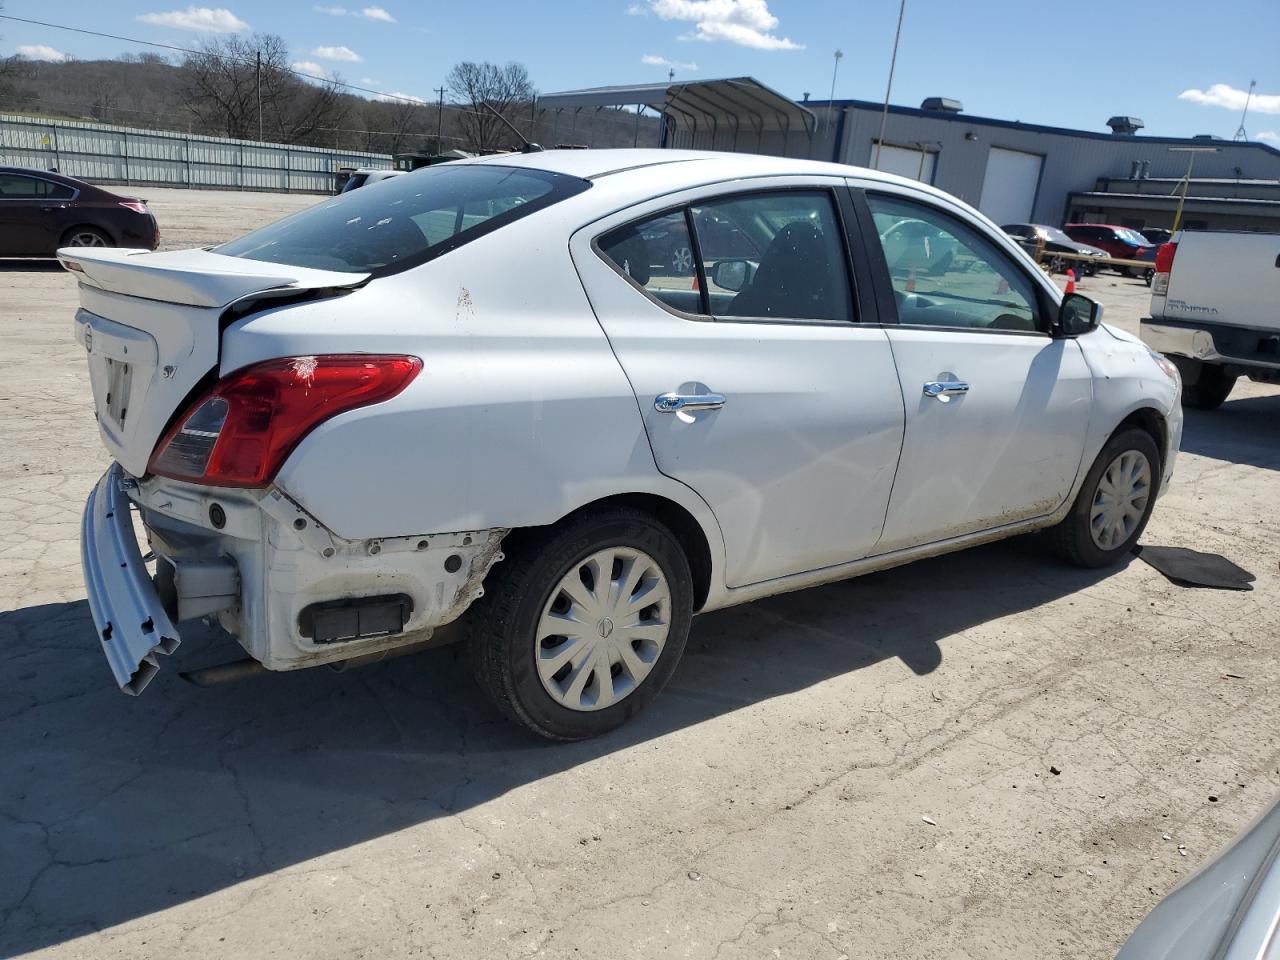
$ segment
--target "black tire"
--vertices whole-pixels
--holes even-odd
[[[1061,257],[1050,256],[1048,263],[1049,273],[1064,273],[1067,268],[1067,261]]]
[[[1188,384],[1184,383],[1182,398],[1183,405],[1194,409],[1207,410],[1215,409],[1222,405],[1230,394],[1237,380],[1237,376],[1227,374],[1221,366],[1201,362],[1199,366],[1199,374],[1194,383]]]
[[[1060,556],[1076,565],[1087,568],[1101,568],[1119,563],[1131,550],[1141,536],[1151,515],[1162,476],[1162,464],[1159,450],[1150,433],[1138,428],[1127,428],[1111,438],[1099,454],[1091,468],[1069,513],[1061,522],[1047,531],[1050,545]],[[1107,470],[1123,453],[1134,451],[1146,457],[1150,474],[1150,485],[1140,519],[1129,534],[1111,548],[1105,549],[1095,542],[1091,529],[1091,521],[1100,481]]]
[[[1149,287],[1152,285],[1154,274],[1154,270],[1151,268],[1147,268],[1142,273],[1142,278],[1145,284]]]
[[[575,741],[601,735],[627,722],[657,696],[672,675],[684,650],[692,618],[693,588],[688,560],[670,530],[638,509],[619,507],[585,512],[545,530],[520,535],[503,545],[509,556],[490,573],[485,593],[469,611],[468,647],[476,681],[503,713],[542,737],[558,741]],[[644,679],[612,705],[591,711],[570,709],[554,699],[542,683],[535,660],[538,625],[546,607],[555,601],[562,579],[594,553],[612,547],[624,547],[642,551],[660,567],[671,597],[666,640]]]
[[[114,247],[115,243],[108,234],[99,228],[87,225],[79,225],[66,231],[60,240],[59,247],[79,246],[88,247]],[[87,242],[90,238],[94,242]]]

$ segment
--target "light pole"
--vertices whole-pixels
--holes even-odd
[[[826,127],[829,132],[831,125],[831,117],[839,63],[843,56],[843,52],[838,49],[833,53],[834,61],[831,88],[826,119]]]
[[[884,137],[893,78],[901,30],[905,9],[905,0],[901,0],[888,78],[880,128],[873,164],[873,168],[877,169]]]
[[[1187,172],[1183,180],[1182,189],[1172,225],[1171,233],[1176,233],[1179,227],[1192,174],[1194,158],[1197,153],[1215,153],[1219,152],[1217,147],[1175,147],[1167,149],[1171,152],[1184,152],[1189,154],[1189,159]]]

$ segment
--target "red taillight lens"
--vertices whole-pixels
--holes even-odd
[[[1170,273],[1176,252],[1177,246],[1176,242],[1167,242],[1160,245],[1157,251],[1155,262],[1155,271],[1158,273]]]
[[[423,365],[420,359],[410,356],[332,355],[276,359],[251,366],[226,376],[209,393],[198,399],[159,443],[148,467],[151,474],[219,486],[258,487],[268,484],[297,444],[317,425],[343,412],[392,399],[412,381]]]
[[[118,205],[140,214],[146,214],[149,212],[145,201],[120,201]]]

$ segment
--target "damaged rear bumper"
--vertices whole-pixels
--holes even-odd
[[[119,464],[113,464],[90,494],[82,517],[81,552],[89,606],[106,659],[122,692],[139,695],[159,669],[157,654],[171,654],[180,643],[180,635],[166,612],[145,565],[135,536],[129,499],[123,487],[124,473]]]

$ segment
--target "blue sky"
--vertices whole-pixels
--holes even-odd
[[[843,49],[836,89],[837,98],[882,99],[898,5],[897,0],[571,0],[452,2],[379,1],[377,6],[330,2],[215,0],[211,7],[162,0],[4,0],[4,13],[183,46],[237,28],[281,34],[290,45],[294,60],[383,91],[431,98],[452,64],[463,59],[524,62],[541,92],[608,84],[662,80],[673,63],[679,78],[750,75],[794,97],[827,98],[835,48]],[[1251,136],[1280,146],[1280,0],[1162,0],[1134,5],[1090,0],[1050,5],[1021,0],[908,0],[892,100],[912,107],[932,94],[960,99],[971,114],[1104,131],[1106,118],[1118,113],[1142,117],[1147,133],[1176,136],[1209,133],[1230,137],[1238,125],[1243,92],[1254,78],[1258,86],[1247,127]],[[94,59],[145,48],[31,25],[0,21],[0,54]]]

